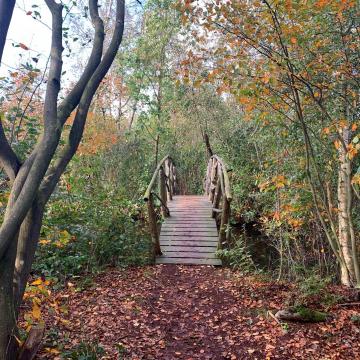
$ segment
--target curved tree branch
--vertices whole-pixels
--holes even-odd
[[[3,126],[1,116],[0,119],[0,163],[3,167],[7,175],[13,182],[19,170],[20,166],[20,162],[18,158],[14,152],[9,144],[5,134]]]
[[[15,0],[0,0],[0,63],[1,63],[3,52],[5,45],[7,35],[13,12],[15,4]]]
[[[59,120],[62,125],[66,122],[71,113],[78,105],[84,90],[94,72],[100,63],[103,51],[103,46],[105,34],[104,33],[104,24],[99,15],[98,8],[98,0],[89,0],[89,10],[91,19],[95,29],[95,35],[92,50],[89,59],[82,75],[76,84],[59,106],[58,115]]]
[[[86,86],[82,95],[69,136],[67,145],[64,148],[59,158],[49,172],[40,189],[41,197],[43,203],[47,201],[54,189],[61,175],[75,153],[81,140],[84,129],[89,108],[95,92],[111,66],[121,43],[124,29],[125,5],[125,0],[117,0],[116,21],[111,42],[100,63],[93,75]]]
[[[10,196],[4,219],[0,229],[0,259],[2,258],[7,248],[16,235],[20,226],[29,210],[36,195],[39,187],[57,147],[60,139],[61,129],[57,120],[57,99],[60,88],[60,84],[62,64],[62,10],[63,6],[52,0],[45,0],[52,14],[52,29],[51,60],[44,107],[44,132],[40,141],[33,152],[21,168],[30,170],[22,172],[23,176],[17,176],[14,183]]]

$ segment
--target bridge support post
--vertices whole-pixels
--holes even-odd
[[[219,249],[223,248],[223,245],[226,244],[229,239],[229,234],[226,232],[229,230],[228,228],[230,217],[230,203],[226,197],[227,196],[224,196],[223,201],[222,212],[221,223],[219,233],[219,243],[218,245]]]
[[[153,257],[155,261],[156,256],[161,255],[162,253],[160,248],[159,233],[157,224],[156,213],[154,207],[153,196],[151,193],[147,202],[148,207],[149,221],[151,236],[153,248]]]
[[[165,171],[163,167],[161,167],[159,171],[159,180],[160,178],[159,185],[159,189],[161,201],[161,209],[163,217],[168,217],[169,215],[167,205],[167,195],[166,182],[166,178]]]
[[[218,179],[217,182],[215,190],[215,193],[213,203],[213,209],[219,209],[219,206],[222,194],[221,183],[220,179]],[[217,212],[213,210],[212,215],[213,218],[216,218]]]
[[[218,167],[216,162],[215,159],[214,159],[212,163],[210,181],[209,195],[209,199],[212,203],[213,202],[215,190],[216,184],[216,179],[218,175]]]

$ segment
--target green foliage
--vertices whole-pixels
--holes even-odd
[[[325,291],[331,280],[330,278],[321,278],[319,275],[315,274],[310,274],[310,275],[302,280],[299,285],[299,289],[303,299],[309,298],[315,296],[317,296],[321,294]]]
[[[237,270],[239,270],[244,273],[248,273],[255,270],[255,266],[250,254],[244,243],[242,237],[238,237],[235,241],[233,246],[229,249],[221,249],[216,252],[217,256],[223,260],[224,264],[226,264]]]
[[[350,319],[353,323],[359,326],[360,324],[360,314],[354,314],[356,315],[352,315]]]
[[[105,354],[105,350],[100,346],[101,345],[82,342],[80,344],[76,346],[72,349],[63,353],[61,358],[68,360],[96,360],[98,359]]]
[[[294,299],[290,300],[295,302],[295,306],[302,307],[312,303],[318,303],[327,308],[339,302],[341,298],[339,295],[331,293],[329,290],[329,286],[331,282],[331,278],[327,277],[322,277],[320,274],[313,270],[314,271],[309,271],[304,275],[303,279],[299,280],[297,288],[297,295]]]
[[[150,262],[151,244],[150,238],[147,232],[145,210],[142,199],[142,195],[145,190],[149,175],[142,177],[140,166],[151,162],[150,158],[145,156],[146,147],[139,148],[137,144],[133,142],[110,149],[95,155],[77,157],[63,179],[61,184],[49,203],[42,230],[39,248],[37,253],[34,269],[37,273],[62,280],[76,275],[95,272],[105,266],[121,266],[142,265]],[[136,173],[141,175],[136,177]]]
[[[302,306],[298,306],[294,308],[294,311],[300,315],[302,320],[302,321],[309,322],[321,322],[326,321],[327,317],[328,319],[328,314]]]

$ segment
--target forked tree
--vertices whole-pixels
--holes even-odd
[[[25,160],[21,162],[7,140],[2,123],[0,121],[0,163],[10,180],[11,190],[3,221],[0,228],[0,359],[13,359],[17,357],[16,326],[20,306],[38,243],[45,207],[61,176],[77,149],[82,137],[90,105],[96,91],[112,64],[119,48],[123,36],[125,9],[125,0],[116,0],[116,12],[112,36],[108,46],[104,48],[105,31],[103,21],[99,14],[99,4],[97,0],[89,0],[88,5],[90,16],[94,30],[92,49],[84,69],[79,79],[61,102],[59,96],[61,87],[63,40],[63,5],[53,0],[44,0],[51,13],[52,21],[52,28],[50,62],[42,115],[43,131],[35,147]],[[14,7],[15,0],[0,0],[0,62],[7,33]],[[59,146],[65,122],[74,111],[74,119],[64,145]]]

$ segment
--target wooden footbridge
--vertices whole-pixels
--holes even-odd
[[[225,163],[218,156],[214,155],[209,159],[204,185],[204,195],[177,195],[178,191],[176,168],[174,163],[170,156],[166,156],[158,164],[144,197],[148,206],[149,224],[153,245],[155,262],[159,264],[193,264],[222,265],[221,260],[216,257],[216,250],[222,248],[229,240],[230,236],[229,225],[231,196],[229,176]]]

